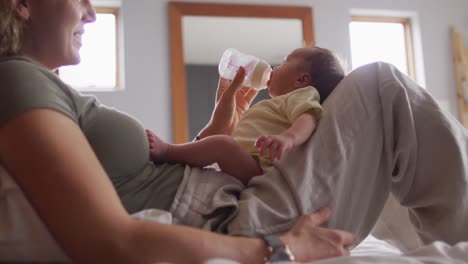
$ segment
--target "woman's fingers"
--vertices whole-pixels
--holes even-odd
[[[346,246],[344,247],[352,245],[355,241],[355,236],[350,233],[345,231],[339,230],[332,230],[326,229],[325,232],[326,232],[325,236],[331,241],[336,244]]]
[[[331,229],[321,229],[324,231],[324,235],[331,241],[336,244],[347,246],[352,245],[355,241],[355,236],[352,234],[346,231]],[[308,220],[311,221],[312,225],[319,226],[325,223],[329,219],[331,215],[331,210],[327,207],[325,207],[312,214],[308,215],[309,216]]]
[[[331,215],[331,210],[327,207],[325,207],[314,213],[309,215],[309,219],[312,223],[313,225],[318,226],[323,224],[329,219]]]
[[[345,231],[338,230],[335,232],[338,232],[342,238],[342,241],[345,246],[347,246],[347,247],[352,245],[355,244],[356,240],[356,238],[352,233]]]
[[[229,86],[224,93],[229,93],[229,95],[233,96],[239,88],[241,88],[245,78],[245,69],[242,67],[240,67],[236,74],[236,75],[232,81]]]
[[[282,238],[290,247],[299,262],[315,260],[332,257],[349,255],[348,246],[354,243],[354,236],[348,232],[340,230],[320,227],[320,225],[326,222],[332,214],[329,208],[324,208],[314,213],[301,216],[293,227]]]
[[[253,100],[257,95],[259,91],[251,88],[249,88],[249,90],[245,97],[246,100],[249,104],[250,105]]]
[[[246,95],[248,94],[251,89],[252,88],[246,87],[248,86],[244,86],[239,89],[239,93],[245,98]]]
[[[245,86],[239,90],[239,93],[241,93],[243,99],[247,107],[250,106],[253,100],[257,96],[258,92],[258,91],[249,87]]]
[[[218,83],[218,87],[216,95],[216,104],[220,99],[221,97],[224,92],[229,86],[231,82],[228,80],[220,77]]]
[[[235,86],[236,88],[240,88],[243,83],[244,82],[246,73],[244,68],[243,67],[239,67],[239,68],[232,82],[231,81],[231,86]]]

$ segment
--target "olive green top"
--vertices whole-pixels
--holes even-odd
[[[149,208],[156,208],[168,210],[183,176],[184,167],[180,165],[156,165],[149,160],[149,145],[145,130],[141,123],[131,116],[109,107],[100,104],[96,97],[79,93],[60,80],[58,76],[43,66],[23,57],[0,58],[0,127],[4,126],[10,120],[22,113],[35,109],[49,109],[64,114],[77,123],[83,132],[115,187],[125,207],[130,213]]]

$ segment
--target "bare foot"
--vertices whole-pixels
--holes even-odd
[[[153,162],[158,163],[162,163],[166,161],[168,160],[166,159],[165,159],[168,148],[169,148],[169,144],[165,142],[158,137],[151,131],[147,129],[146,128],[146,132],[148,137],[150,149],[150,158]]]

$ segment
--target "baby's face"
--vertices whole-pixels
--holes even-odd
[[[283,95],[302,87],[298,87],[297,81],[300,76],[303,72],[304,67],[303,66],[304,62],[302,59],[303,49],[296,49],[286,57],[283,63],[275,67],[270,75],[270,79],[267,84],[269,93],[272,97]]]

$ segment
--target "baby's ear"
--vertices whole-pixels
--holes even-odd
[[[310,74],[306,72],[302,73],[301,73],[296,80],[297,87],[302,87],[309,86],[311,81]]]
[[[30,17],[29,2],[28,0],[20,0],[16,2],[16,6],[15,10],[17,15],[25,21],[28,21]],[[13,1],[15,0],[10,0]]]

